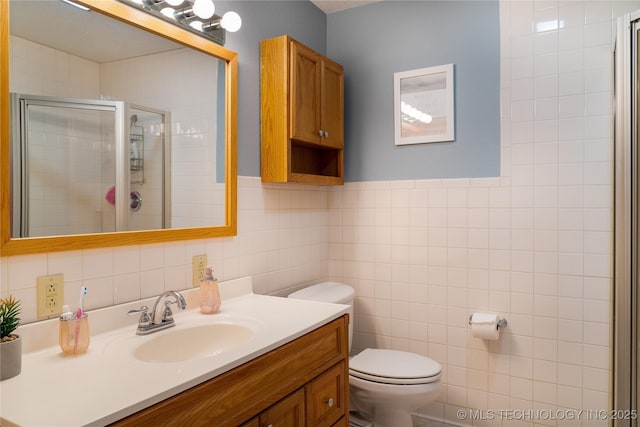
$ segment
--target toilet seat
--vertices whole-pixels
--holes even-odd
[[[354,377],[369,381],[386,384],[408,385],[415,384],[428,384],[439,380],[443,369],[439,363],[431,359],[417,354],[394,350],[374,349],[366,349],[349,360],[349,374]]]

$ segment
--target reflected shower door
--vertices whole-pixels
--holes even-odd
[[[118,194],[112,190],[118,187],[116,166],[118,156],[122,155],[122,127],[124,104],[120,102],[81,100],[13,95],[15,98],[13,104],[19,112],[13,127],[20,133],[14,133],[14,147],[19,146],[13,161],[14,210],[13,214],[14,234],[23,237],[32,237],[117,231],[123,227],[122,215],[116,210]]]
[[[170,228],[171,207],[170,178],[170,136],[167,131],[170,121],[170,113],[146,107],[135,105],[128,105],[128,119],[129,168],[131,199],[128,215],[128,231]],[[135,196],[140,197],[136,203]]]
[[[640,134],[640,11],[618,18],[615,51],[615,143],[614,166],[615,181],[614,230],[614,287],[613,292],[614,306],[612,354],[612,364],[613,372],[611,408],[617,410],[616,414],[627,414],[611,420],[611,425],[618,427],[634,427],[638,425],[640,402],[638,387],[640,379],[639,361],[640,351],[640,294],[639,290],[640,240],[640,151],[638,147]]]

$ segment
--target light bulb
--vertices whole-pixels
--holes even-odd
[[[174,7],[178,6],[182,4],[184,0],[165,0],[165,2],[171,6],[175,6]]]
[[[200,21],[195,20],[195,21],[190,22],[189,25],[193,28],[199,31],[203,31],[203,23]]]
[[[241,28],[242,22],[241,18],[237,12],[233,11],[229,11],[224,14],[222,18],[220,23],[222,27],[226,30],[230,32],[236,32]]]
[[[175,11],[173,8],[169,7],[165,7],[159,12],[163,15],[171,19],[175,19],[175,14],[174,16]]]
[[[211,18],[214,14],[215,10],[215,6],[212,0],[195,0],[193,7],[193,13],[202,19],[207,19]]]

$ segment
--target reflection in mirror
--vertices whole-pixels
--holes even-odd
[[[396,73],[394,75],[395,97],[395,107],[396,145],[443,141],[450,141],[454,140],[453,105],[453,64],[432,67]]]
[[[108,246],[133,243],[125,231],[143,231],[139,243],[235,234],[235,107],[237,62],[236,53],[116,2],[85,0],[85,4],[96,9],[86,11],[56,0],[10,0],[8,7],[10,24],[9,95],[3,81],[3,107],[10,105],[11,132],[2,133],[3,170],[10,166],[11,174],[3,173],[2,235],[3,256],[11,246],[22,246],[20,240],[29,240],[31,248],[16,253]],[[35,237],[70,236],[81,238],[49,240],[60,243],[60,247],[40,248]],[[177,233],[160,234],[157,229],[174,229]],[[1,54],[5,65],[8,50],[3,47]],[[6,20],[7,4],[0,18]],[[11,229],[8,240],[5,227]],[[89,237],[104,234],[103,238]]]
[[[179,227],[205,226],[224,224],[224,183],[216,180],[216,126],[225,122],[216,114],[217,80],[224,79],[224,68],[219,67],[220,60],[155,36],[147,43],[148,33],[126,26],[127,40],[116,40],[124,23],[56,1],[11,0],[11,33],[10,90],[21,94],[13,110],[12,151],[22,153],[20,167],[14,167],[14,237],[27,237]],[[139,110],[158,113],[161,121],[137,121]],[[136,190],[144,203],[132,210],[130,194]],[[60,21],[65,22],[67,33],[52,37]],[[116,51],[110,50],[112,45],[121,46]],[[43,100],[38,96],[54,94]]]
[[[446,76],[443,72],[417,77],[404,78],[400,80],[402,121],[401,134],[403,138],[414,137],[422,135],[433,135],[444,132],[446,128]]]

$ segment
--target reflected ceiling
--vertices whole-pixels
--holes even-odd
[[[364,5],[377,2],[383,0],[311,0],[316,6],[328,14]]]
[[[179,44],[123,23],[115,19],[104,19],[104,15],[91,11],[85,11],[61,2],[36,2],[25,0],[11,2],[11,33],[25,39],[79,56],[97,63],[103,63],[184,48]],[[111,40],[105,40],[102,34],[111,34]],[[88,28],[101,31],[87,31]],[[70,38],[69,34],[78,35]]]

